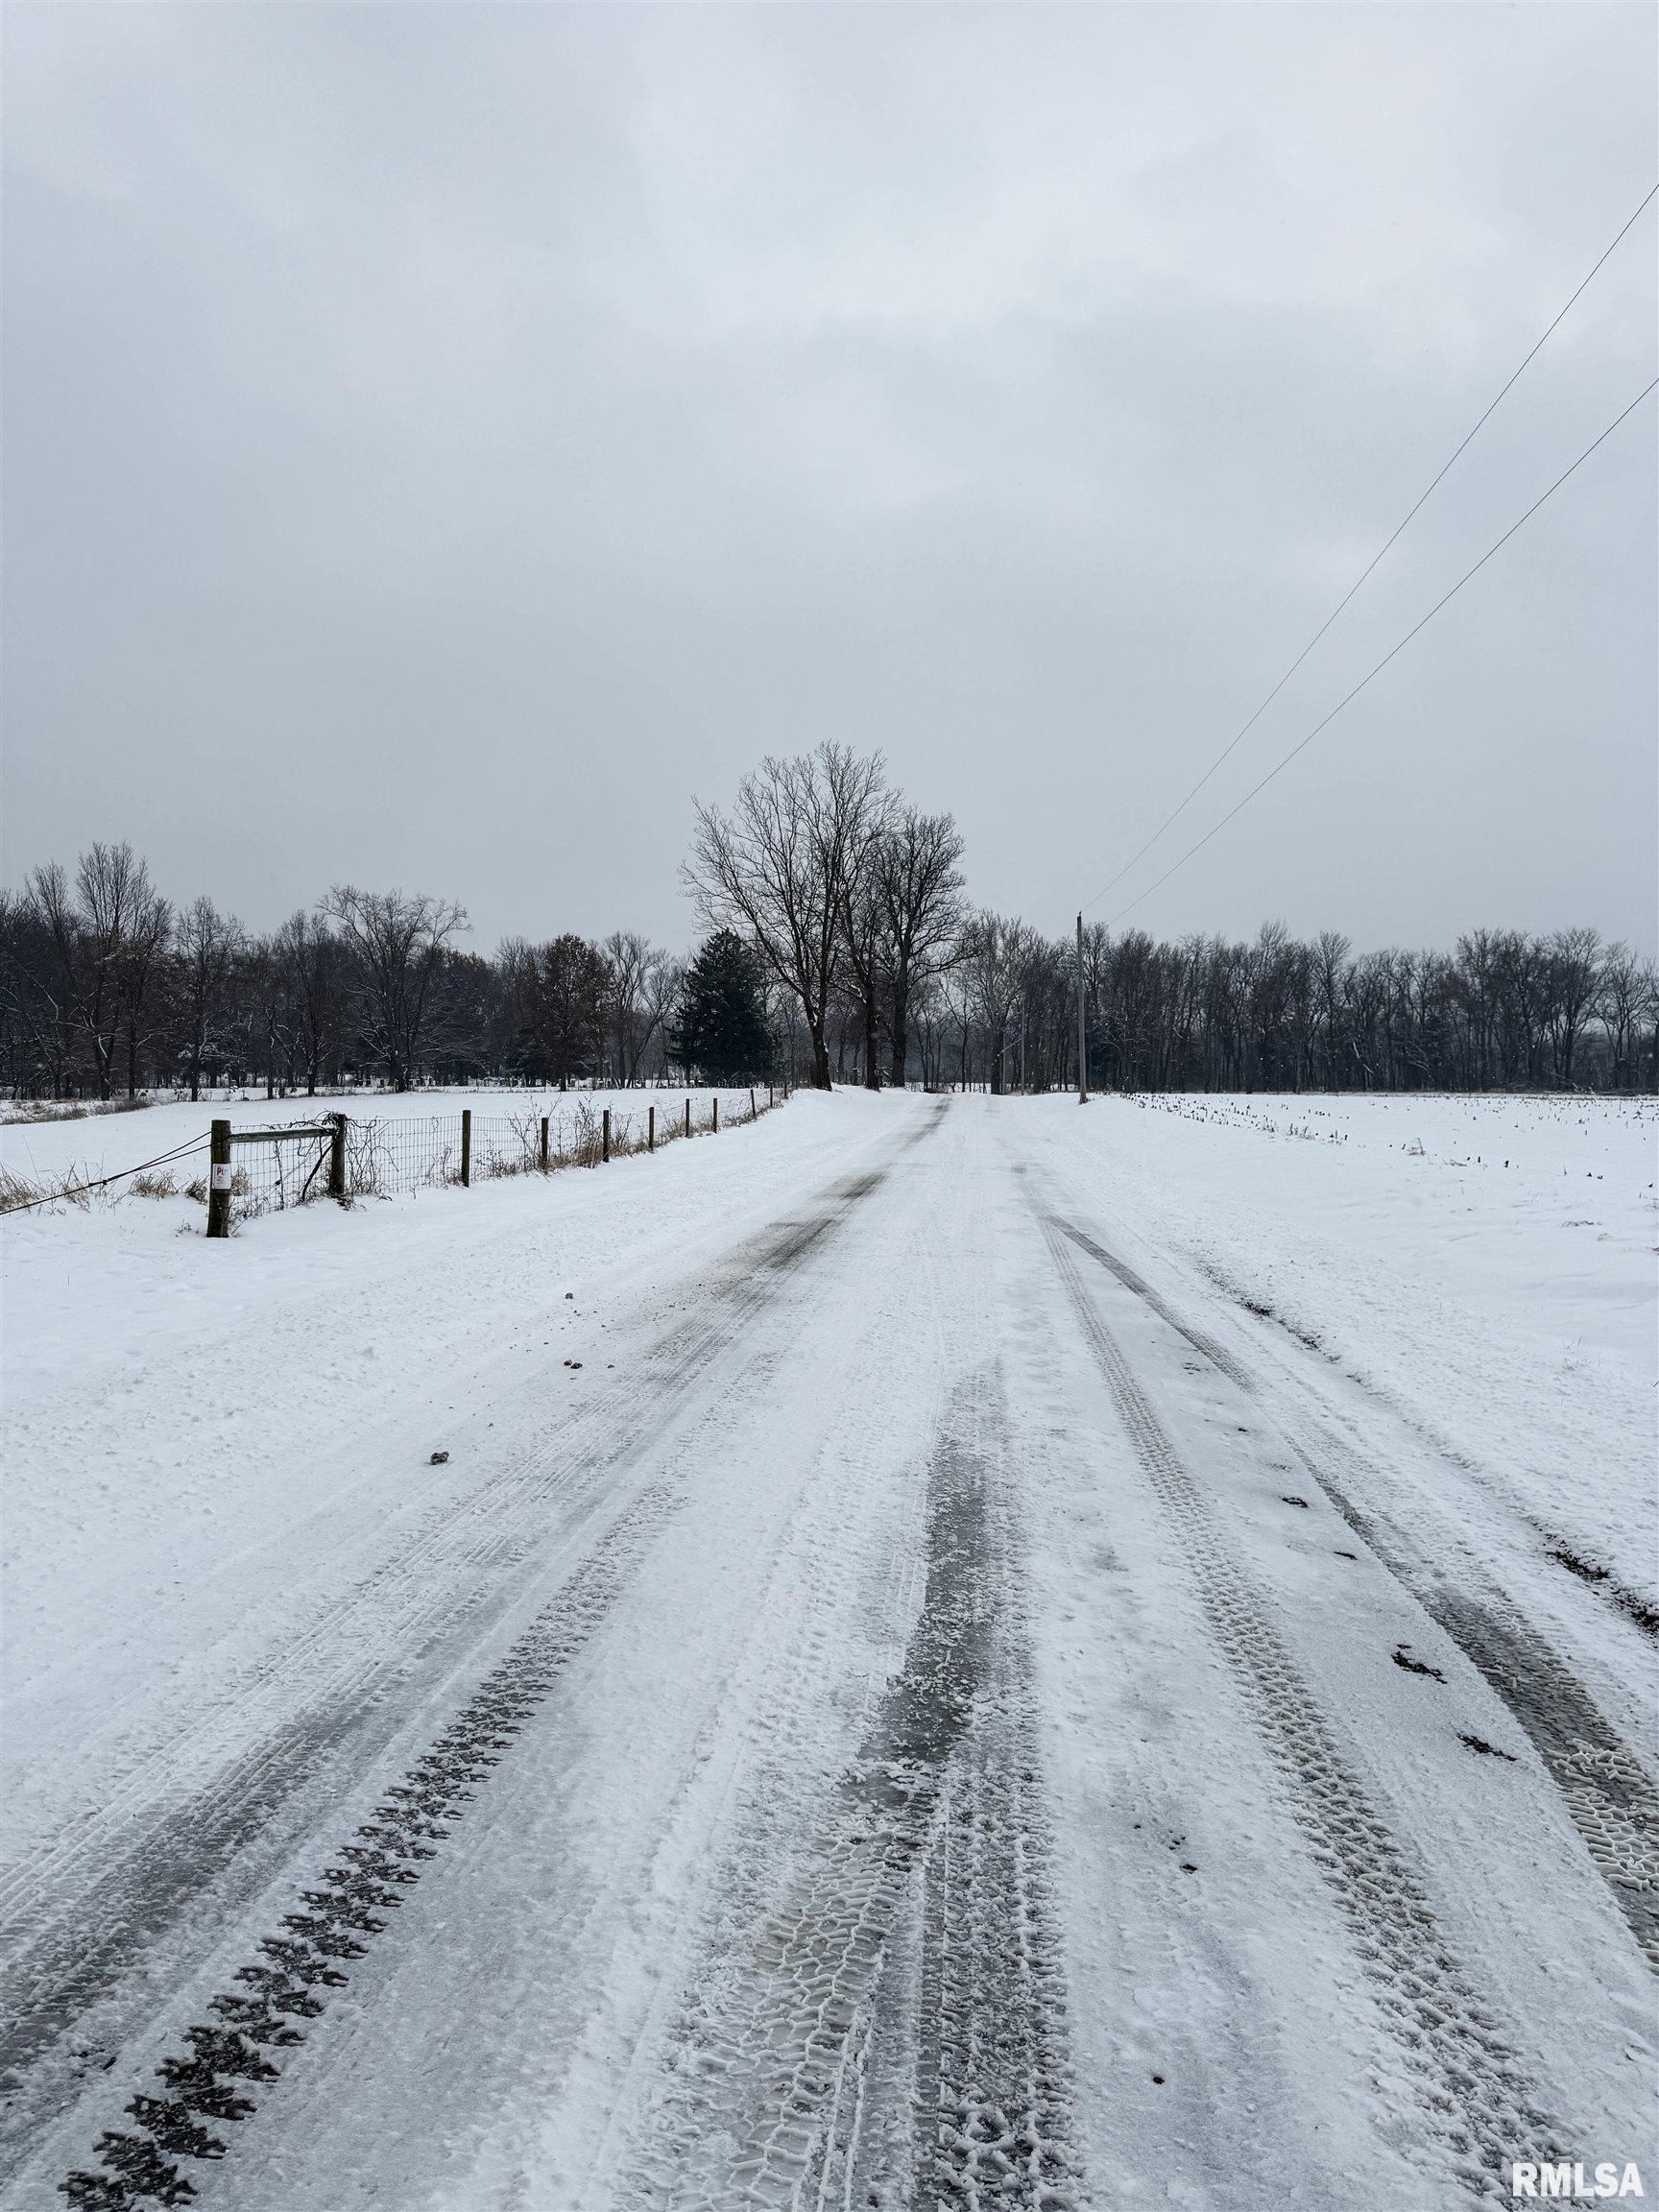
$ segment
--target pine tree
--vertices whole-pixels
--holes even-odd
[[[750,1082],[765,1075],[771,1064],[771,1043],[766,1026],[760,964],[754,950],[733,930],[718,930],[707,940],[686,971],[669,1041],[670,1057],[686,1070],[717,1083]]]

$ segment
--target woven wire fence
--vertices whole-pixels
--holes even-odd
[[[606,1111],[579,1098],[541,1115],[533,1108],[504,1117],[472,1117],[469,1177],[473,1181],[507,1175],[600,1165],[607,1156]],[[671,1095],[624,1109],[609,1108],[609,1157],[614,1158],[660,1148],[685,1136],[706,1133],[717,1125],[719,1109],[713,1097],[674,1099]],[[727,1127],[753,1118],[749,1105],[728,1105]],[[762,1102],[753,1108],[754,1117],[768,1109]]]
[[[230,1136],[231,1217],[247,1218],[305,1204],[328,1195],[328,1167],[334,1131],[330,1123],[293,1126],[292,1130]]]
[[[723,1125],[720,1095],[667,1094],[626,1108],[602,1109],[582,1098],[567,1100],[542,1114],[534,1105],[497,1117],[478,1114],[388,1119],[343,1116],[345,1198],[387,1197],[515,1175],[599,1166],[604,1160],[646,1151]],[[230,1135],[232,1217],[240,1219],[307,1204],[329,1195],[329,1157],[336,1117],[286,1130]],[[724,1100],[724,1126],[737,1126],[770,1110],[771,1100],[740,1095]]]
[[[346,1152],[346,1190],[348,1196],[395,1195],[461,1182],[464,1118],[457,1114],[444,1117],[392,1120],[347,1118]]]

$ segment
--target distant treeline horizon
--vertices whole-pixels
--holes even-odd
[[[270,932],[252,932],[204,896],[175,903],[129,844],[96,843],[70,867],[46,862],[0,896],[0,1082],[12,1096],[71,1099],[248,1086],[280,1096],[374,1081],[400,1090],[430,1083],[606,1081],[622,1087],[733,1072],[689,1057],[715,1030],[691,1015],[689,962],[636,931],[507,939],[490,955],[464,947],[465,909],[437,895],[338,885]],[[743,782],[732,813],[703,806],[685,878],[709,940],[730,930],[750,950],[730,972],[754,1007],[728,1009],[751,1076],[1016,1092],[1076,1083],[1078,947],[970,903],[958,867],[963,845],[950,815],[922,815],[887,786],[879,758],[827,746],[800,760],[770,760]],[[1270,921],[1250,940],[1084,929],[1082,966],[1091,1087],[1130,1091],[1654,1091],[1659,1088],[1659,985],[1653,962],[1589,927],[1471,929],[1449,950],[1354,950],[1347,936],[1327,930],[1304,942]]]

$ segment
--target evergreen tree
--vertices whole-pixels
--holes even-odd
[[[670,1057],[689,1072],[696,1070],[705,1079],[719,1083],[749,1082],[766,1074],[771,1061],[771,1044],[766,1025],[761,970],[756,951],[732,930],[717,930],[707,940],[686,971],[669,1041]]]

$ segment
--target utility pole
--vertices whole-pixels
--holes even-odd
[[[1076,920],[1076,975],[1078,1070],[1078,1103],[1088,1104],[1088,1074],[1082,914],[1079,910]]]

